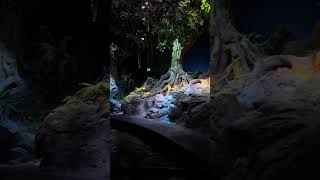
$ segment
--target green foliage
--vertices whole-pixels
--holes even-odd
[[[161,52],[165,52],[167,50],[172,52],[172,59],[171,66],[175,66],[180,58],[181,56],[181,50],[177,51],[177,45],[175,41],[179,42],[179,49],[182,49],[194,42],[193,36],[199,34],[199,31],[203,32],[204,24],[209,18],[209,13],[212,8],[208,0],[132,0],[128,1],[123,0],[119,1],[112,1],[112,15],[115,26],[113,26],[114,34],[122,38],[117,38],[118,39],[132,37],[130,40],[134,39],[135,47],[140,48],[150,42],[150,44],[155,44],[157,49]]]
[[[206,0],[201,0],[202,4],[201,6],[201,10],[202,10],[207,13],[210,13],[211,7],[208,1]]]
[[[134,97],[143,96],[144,93],[148,93],[148,90],[143,87],[139,87],[141,88],[136,88],[134,91],[130,92],[130,94],[123,99],[128,102],[132,100]]]
[[[201,11],[197,8],[196,7],[192,7],[191,2],[190,0],[183,0],[179,2],[178,10],[179,9],[181,13],[181,19],[182,21],[186,21],[186,26],[187,28],[191,28],[193,30],[197,30],[198,27],[203,25],[204,22],[201,15]]]
[[[86,86],[80,90],[73,95],[74,96],[69,96],[64,99],[63,102],[67,104],[76,104],[84,102],[94,101],[96,98],[107,95],[107,90],[109,90],[109,84],[105,82],[100,82],[99,84],[93,85],[87,83],[83,83],[80,85]]]
[[[173,47],[173,43],[177,38],[183,47],[185,43],[187,43],[190,36],[194,31],[198,31],[204,24],[204,22],[209,18],[210,5],[207,0],[150,0],[148,6],[144,6],[145,13],[142,19],[146,26],[150,27],[152,36],[156,38],[158,43],[157,49],[162,52],[167,49],[171,50]]]
[[[112,14],[115,27],[117,34],[122,34],[124,35],[129,34],[138,38],[141,38],[138,32],[142,30],[147,36],[146,38],[155,42],[159,51],[163,52],[166,50],[172,50],[174,41],[178,38],[183,47],[187,44],[190,37],[193,33],[203,27],[206,20],[208,20],[211,7],[208,0],[150,0],[146,1],[142,0],[132,0],[128,1],[122,0],[120,1],[112,1]]]
[[[167,40],[165,38],[163,41],[159,42],[157,48],[159,51],[164,52],[166,48],[167,44]]]
[[[134,93],[139,94],[149,92],[143,87],[139,87],[141,88],[136,88],[134,92]]]

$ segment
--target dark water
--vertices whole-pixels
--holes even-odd
[[[112,130],[111,168],[111,179],[128,180],[136,180],[134,179],[143,180],[200,180],[198,179],[205,180],[206,174],[198,163],[194,162],[191,157],[180,157],[180,155],[175,152],[171,152],[165,145],[155,145],[156,143],[149,141],[123,131],[116,130]]]

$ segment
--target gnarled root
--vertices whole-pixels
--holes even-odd
[[[228,81],[236,79],[241,77],[249,73],[253,70],[255,63],[259,55],[259,51],[258,48],[245,38],[242,38],[239,42],[235,42],[223,45],[223,48],[213,54],[217,62],[216,63],[214,71],[215,73],[214,82],[212,85],[212,92],[219,91]]]
[[[173,69],[171,67],[167,73],[160,78],[159,82],[155,85],[151,91],[151,95],[161,94],[165,94],[167,95],[172,91],[178,88],[180,88],[184,87],[188,85],[191,79],[190,75],[187,73],[181,68]]]

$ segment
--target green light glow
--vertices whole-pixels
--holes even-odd
[[[151,72],[151,68],[147,68],[147,70],[146,68],[147,72]]]

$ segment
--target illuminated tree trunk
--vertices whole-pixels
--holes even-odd
[[[188,85],[191,78],[188,73],[186,73],[183,69],[182,56],[182,52],[183,48],[180,43],[178,38],[174,41],[172,51],[171,65],[170,68],[166,74],[161,77],[159,81],[154,87],[151,91],[152,96],[153,95],[158,94],[166,94],[170,93],[173,89],[178,88],[180,88],[184,87]]]
[[[254,65],[257,58],[260,53],[258,48],[252,43],[245,36],[238,32],[232,24],[230,16],[230,4],[232,0],[212,0],[211,4],[215,4],[214,10],[211,12],[210,19],[210,42],[211,46],[210,63],[211,87],[211,93],[213,93],[220,89],[229,81],[240,77],[252,71]]]

